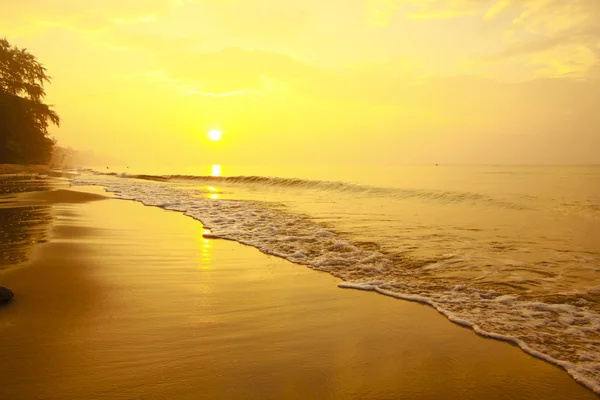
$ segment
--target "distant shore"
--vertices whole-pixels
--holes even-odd
[[[337,289],[338,279],[234,243],[204,238],[202,224],[183,215],[112,198],[100,188],[70,188],[64,183],[51,179],[45,190],[1,196],[0,221],[13,221],[0,245],[20,263],[0,268],[0,284],[15,292],[13,303],[0,309],[0,366],[11,366],[0,373],[0,397],[20,400],[33,398],[158,399],[383,399],[596,399],[594,394],[575,382],[565,371],[527,355],[507,343],[481,338],[471,331],[452,324],[431,308],[365,292]]]

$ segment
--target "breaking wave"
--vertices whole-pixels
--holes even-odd
[[[386,196],[401,199],[417,199],[425,201],[444,203],[484,203],[488,205],[515,210],[526,210],[529,206],[496,198],[482,194],[470,192],[431,190],[382,187],[356,184],[347,182],[315,180],[304,179],[260,176],[225,176],[183,175],[158,175],[94,172],[94,174],[160,182],[193,182],[217,185],[231,185],[251,187],[274,188],[285,188],[303,190],[316,190],[342,193],[359,194],[371,196]]]

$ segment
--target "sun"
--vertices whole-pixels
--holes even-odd
[[[222,133],[221,131],[216,129],[213,129],[208,132],[208,136],[210,140],[215,141],[219,141],[222,137]]]

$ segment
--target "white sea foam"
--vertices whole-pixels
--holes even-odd
[[[461,282],[431,279],[439,267],[456,263],[456,254],[449,254],[433,261],[424,261],[390,255],[376,246],[361,246],[302,215],[291,213],[282,207],[259,201],[223,200],[200,197],[197,189],[178,188],[169,183],[153,181],[143,181],[106,176],[85,176],[73,180],[74,184],[94,184],[104,186],[118,198],[136,200],[148,206],[155,206],[183,213],[202,222],[210,231],[206,237],[227,239],[255,247],[264,252],[322,271],[328,272],[344,280],[339,287],[373,291],[389,296],[430,305],[455,323],[472,328],[477,334],[514,343],[530,354],[565,368],[574,378],[600,394],[600,315],[594,311],[583,298],[571,304],[544,302],[522,296],[477,288],[468,280]],[[522,265],[511,261],[509,265]]]

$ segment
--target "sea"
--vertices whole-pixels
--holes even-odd
[[[256,248],[263,252],[340,278],[339,287],[372,291],[382,295],[428,304],[453,322],[470,328],[480,335],[510,342],[532,355],[562,367],[581,383],[600,394],[600,166],[462,166],[452,165],[394,166],[291,166],[253,166],[203,165],[187,167],[160,167],[104,166],[78,170],[71,179],[74,185],[100,185],[117,197],[184,214],[201,222],[205,228],[203,236],[234,241]]]

